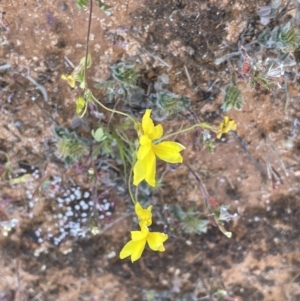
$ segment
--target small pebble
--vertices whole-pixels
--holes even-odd
[[[77,199],[81,199],[81,191],[80,190],[76,190],[75,192],[74,190],[74,193]]]
[[[14,124],[15,124],[16,127],[22,127],[23,123],[21,120],[16,120]]]
[[[68,5],[67,4],[63,2],[63,3],[60,4],[60,8],[62,11],[66,11],[68,9]]]
[[[110,203],[105,203],[104,206],[104,210],[107,211],[108,211],[110,207]]]
[[[116,252],[115,251],[111,251],[108,255],[107,253],[107,258],[110,259],[114,258],[116,256]]]

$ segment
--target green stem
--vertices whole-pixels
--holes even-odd
[[[131,189],[131,183],[133,170],[133,166],[130,171],[128,182],[128,190],[132,201],[135,206],[136,202],[136,201],[133,196]]]
[[[85,115],[85,114],[87,110],[88,106],[88,102],[86,101],[83,113],[78,117],[81,118]]]
[[[114,109],[111,109],[107,107],[95,98],[93,94],[91,92],[91,95],[94,101],[98,103],[102,108],[110,112],[125,116],[129,118],[135,125],[136,123],[136,122],[134,118],[128,114]]]
[[[173,136],[189,131],[197,127],[200,127],[204,129],[211,129],[211,126],[207,125],[209,124],[203,123],[198,123],[200,124],[196,124],[190,127],[177,131],[167,135],[163,136],[159,139],[158,138],[157,142],[160,142]]]
[[[84,79],[86,79],[87,62],[88,58],[89,44],[90,35],[91,27],[92,18],[93,6],[93,0],[91,0],[89,1],[90,7],[89,13],[88,26],[88,30],[86,40],[86,49],[85,56],[84,73]]]

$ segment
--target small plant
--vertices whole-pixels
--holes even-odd
[[[87,142],[86,142],[79,138],[75,132],[71,132],[71,134],[67,129],[60,127],[56,127],[54,131],[56,136],[57,142],[56,141],[57,151],[58,157],[62,158],[65,162],[66,164],[70,164],[74,162],[79,161],[81,157],[82,157],[88,153],[88,147]]]
[[[84,8],[88,6],[89,0],[76,0],[76,5],[80,8]]]
[[[107,95],[110,102],[120,99],[125,103],[132,104],[140,104],[145,93],[144,90],[137,86],[137,83],[140,76],[140,72],[138,68],[134,65],[126,62],[120,62],[110,67],[111,71],[111,77],[113,78],[94,85],[94,88],[99,89],[104,89]]]
[[[171,292],[167,291],[158,292],[158,291],[152,289],[150,290],[143,290],[143,301],[166,301],[171,299],[169,299],[171,296]]]
[[[182,111],[189,109],[190,105],[190,101],[191,102],[189,98],[185,96],[178,95],[169,91],[160,91],[158,92],[149,96],[149,100],[152,104],[154,108],[154,115],[157,120],[163,120],[172,115],[174,115]]]
[[[111,16],[112,14],[111,10],[112,6],[108,5],[107,5],[103,2],[101,0],[97,0],[97,3],[99,7],[107,16]]]
[[[261,24],[266,25],[268,25],[269,24],[271,19],[273,19],[278,15],[278,11],[281,5],[281,0],[273,0],[270,6],[265,6],[259,9],[258,14],[259,15]]]
[[[212,132],[209,130],[204,129],[200,137],[200,144],[204,145],[206,150],[210,153],[213,153],[215,148],[214,140]]]
[[[280,49],[284,52],[292,52],[299,48],[300,46],[300,30],[298,26],[292,24],[289,21],[286,25],[279,29],[278,33],[278,37],[276,45],[276,48]]]
[[[71,74],[62,76],[73,89],[78,84],[82,94],[76,96],[76,112],[81,119],[88,111],[95,118],[98,106],[107,113],[111,113],[111,117],[106,124],[102,123],[94,128],[91,133],[94,139],[93,143],[89,143],[84,139],[79,137],[73,132],[61,127],[55,129],[57,141],[57,152],[59,157],[69,164],[76,161],[86,154],[90,145],[92,152],[90,158],[86,160],[91,164],[87,169],[92,179],[98,179],[99,171],[107,170],[105,176],[101,177],[102,183],[108,187],[120,188],[120,181],[125,180],[128,187],[128,193],[134,205],[139,224],[138,230],[131,231],[131,238],[124,246],[120,253],[121,260],[130,256],[132,263],[141,257],[147,244],[151,250],[161,252],[165,250],[164,245],[169,235],[162,232],[153,232],[150,228],[152,221],[151,205],[144,209],[138,201],[139,188],[143,189],[142,185],[146,183],[150,186],[142,191],[148,198],[152,195],[150,189],[163,189],[164,186],[160,184],[164,174],[157,175],[157,159],[173,164],[182,163],[183,159],[182,152],[186,149],[184,145],[172,140],[173,137],[198,128],[202,136],[202,141],[208,150],[212,152],[214,148],[213,142],[224,134],[236,129],[236,123],[227,116],[221,124],[217,127],[204,122],[198,122],[188,127],[166,134],[162,125],[154,122],[150,114],[161,120],[177,114],[182,111],[190,109],[191,100],[183,95],[178,95],[168,90],[169,76],[165,74],[158,76],[156,83],[139,80],[145,78],[137,64],[130,63],[127,61],[114,63],[110,68],[112,74],[108,79],[95,84],[94,88],[101,90],[102,95],[96,97],[89,87],[87,79],[87,69],[91,67],[92,61],[91,57],[88,53],[89,35],[91,27],[91,19],[89,19],[86,52],[85,56]],[[207,231],[208,220],[201,219],[199,213],[192,208],[185,211],[179,206],[175,206],[176,218],[184,233],[194,234],[201,234]],[[232,85],[228,85],[223,105],[225,111],[232,108],[241,109],[242,102],[240,90]],[[86,7],[90,1],[77,0],[77,6]],[[103,2],[98,0],[98,4],[104,11],[110,9]],[[136,194],[132,194],[132,185],[136,187]],[[124,167],[124,175],[119,168],[121,163]],[[119,119],[111,121],[112,117],[118,115]],[[220,230],[222,225],[220,216],[218,214]],[[93,5],[89,5],[91,17]],[[131,171],[126,173],[129,165]],[[105,159],[114,159],[109,162]],[[142,117],[140,111],[144,111]],[[121,189],[124,194],[124,186]],[[212,212],[207,211],[211,216]],[[93,231],[96,235],[98,231]]]
[[[222,233],[229,238],[231,238],[232,234],[231,232],[226,230],[224,224],[226,222],[228,222],[233,219],[237,217],[237,214],[232,214],[228,212],[229,206],[222,205],[218,206],[217,204],[214,204],[210,209],[212,213],[211,216],[210,223],[215,226],[217,226]]]
[[[283,52],[292,52],[300,47],[300,28],[296,25],[290,21],[283,26],[276,26],[271,30],[268,28],[261,33],[258,38],[258,42],[262,45],[270,49],[277,49]]]
[[[241,92],[239,88],[230,84],[225,88],[224,95],[222,107],[221,107],[223,111],[228,111],[233,108],[237,110],[241,110],[243,101],[241,94]]]
[[[199,216],[199,212],[195,211],[192,207],[188,208],[185,212],[178,204],[170,205],[170,209],[179,223],[184,233],[191,234],[199,234],[206,233],[207,231],[207,226],[210,222],[208,220],[200,219]]]
[[[126,63],[127,62],[121,62],[111,66],[112,73],[112,77],[120,83],[126,87],[129,86],[135,86],[140,75],[139,71],[134,65]]]

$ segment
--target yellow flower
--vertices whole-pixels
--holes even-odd
[[[72,75],[68,75],[62,74],[61,77],[61,79],[66,80],[71,88],[74,88],[75,86],[75,80]]]
[[[139,147],[137,155],[137,161],[134,167],[134,179],[133,184],[138,185],[143,179],[151,186],[155,187],[156,163],[156,156],[162,160],[171,163],[182,163],[183,159],[179,152],[185,148],[184,146],[176,142],[170,141],[166,141],[156,144],[152,141],[161,138],[163,134],[163,129],[161,124],[155,126],[150,116],[151,112],[151,109],[147,109],[143,117],[142,122],[142,132],[139,138],[140,147]]]
[[[148,206],[148,208],[146,209],[142,208],[142,207],[137,201],[135,205],[135,209],[136,215],[137,215],[139,219],[139,223],[144,224],[146,226],[150,226],[152,223],[152,216],[151,209],[152,211],[152,206]]]
[[[222,123],[220,123],[219,129],[217,133],[217,139],[220,139],[223,133],[227,133],[232,130],[236,130],[236,124],[234,120],[229,120],[229,117],[225,115],[224,120]]]
[[[86,105],[86,100],[81,96],[77,98],[76,101],[76,112],[79,116],[81,114],[84,109],[84,114],[85,112],[84,108],[85,110],[87,103]]]
[[[149,247],[154,251],[159,251],[161,252],[165,250],[163,243],[168,239],[168,235],[163,233],[157,232],[150,232],[147,226],[140,222],[141,231],[131,231],[131,239],[123,248],[120,253],[120,259],[123,259],[131,255],[131,261],[134,262],[140,258],[144,250],[147,241]]]
[[[152,215],[151,211],[153,206],[149,206],[145,209],[136,201],[135,207],[135,211],[139,219],[139,225],[142,231],[131,231],[131,240],[123,248],[120,253],[120,258],[123,259],[131,255],[131,261],[134,262],[140,258],[147,243],[152,250],[161,252],[165,250],[163,243],[168,239],[168,235],[163,233],[157,232],[150,232],[148,228],[152,223]]]

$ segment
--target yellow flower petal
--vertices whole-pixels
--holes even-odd
[[[229,123],[231,130],[236,130],[237,125],[236,124],[234,120],[230,120],[232,121],[229,121]]]
[[[220,139],[222,135],[222,134],[223,133],[219,132],[216,137],[218,139]]]
[[[140,145],[144,146],[148,145],[152,146],[151,145],[152,140],[150,139],[148,135],[141,135],[139,139]]]
[[[135,165],[133,170],[134,176],[133,183],[135,186],[139,185],[139,183],[145,179],[145,175],[146,171],[145,168],[144,161],[140,160],[138,160]]]
[[[183,159],[179,152],[185,148],[184,146],[176,142],[169,141],[165,141],[160,143],[156,145],[152,145],[152,149],[156,156],[160,158],[160,159],[170,163],[182,163]]]
[[[156,160],[155,155],[153,151],[149,151],[147,155],[141,160],[138,159],[135,165],[133,170],[134,174],[133,184],[137,186],[142,180],[145,180],[150,186],[155,187],[155,183],[156,165]]]
[[[131,256],[131,261],[133,262],[139,259],[141,256],[145,247],[146,243],[146,239],[142,239],[144,240],[134,241],[129,241],[123,248],[120,253],[120,259],[123,259],[129,256]]]
[[[164,242],[168,239],[168,235],[163,233],[157,232],[149,232],[147,236],[147,242],[151,250],[152,249],[154,251],[164,251],[165,249],[163,245]]]
[[[163,134],[163,129],[161,125],[154,126],[153,120],[150,118],[151,113],[151,109],[147,109],[142,119],[142,134],[138,131],[140,146],[137,155],[138,160],[134,167],[134,185],[138,185],[141,181],[145,179],[147,183],[151,186],[155,187],[156,161],[156,155],[161,159],[170,163],[180,163],[183,161],[182,156],[178,153],[186,147],[178,143],[170,141],[166,141],[158,144],[154,144],[151,142],[155,139],[159,139]]]
[[[152,223],[152,216],[151,209],[152,211],[152,206],[148,206],[148,208],[146,209],[142,208],[142,206],[137,202],[135,205],[135,211],[139,219],[139,223],[140,222],[146,225],[146,226],[150,226]]]
[[[82,97],[78,97],[76,100],[76,112],[79,116],[80,115],[85,107],[86,103],[85,99]]]
[[[151,118],[150,117],[152,109],[147,109],[144,115],[143,114],[142,122],[142,126],[144,134],[147,135],[151,134],[154,130],[154,124]]]
[[[158,232],[149,232],[148,227],[143,223],[139,223],[141,231],[131,231],[132,240],[127,243],[123,248],[120,253],[120,258],[123,259],[131,255],[132,262],[138,260],[141,256],[145,247],[147,241],[150,248],[155,251],[161,251],[161,252],[165,250],[163,243],[168,239],[168,235]],[[150,205],[147,209],[143,209],[140,205],[135,206],[140,214],[140,210],[147,210],[151,211]]]
[[[146,136],[142,135],[140,140],[140,144],[141,144],[138,151],[137,156],[138,160],[143,160],[148,154],[151,150],[151,140]]]
[[[155,182],[156,170],[156,158],[154,152],[150,151],[143,161],[144,162],[145,170],[145,180],[150,186],[155,187],[156,181]]]
[[[152,140],[161,138],[163,134],[163,128],[161,124],[160,124],[156,126],[155,125],[153,132],[148,134],[149,138]]]
[[[143,117],[142,122],[142,127],[144,135],[148,136],[150,140],[159,139],[163,134],[163,130],[162,125],[158,124],[160,125],[154,126],[153,120],[150,117],[152,109],[147,109]]]
[[[223,133],[227,133],[232,130],[236,130],[236,124],[234,120],[229,120],[229,117],[227,116],[224,117],[224,122],[221,122],[219,126],[219,131],[218,129],[216,138],[219,139],[220,139]]]
[[[62,74],[61,77],[62,79],[67,81],[71,88],[74,88],[75,86],[75,80],[72,75],[68,75]]]
[[[149,232],[148,228],[144,226],[143,225],[142,223],[141,231],[131,231],[131,237],[132,241],[138,241],[146,238]]]

